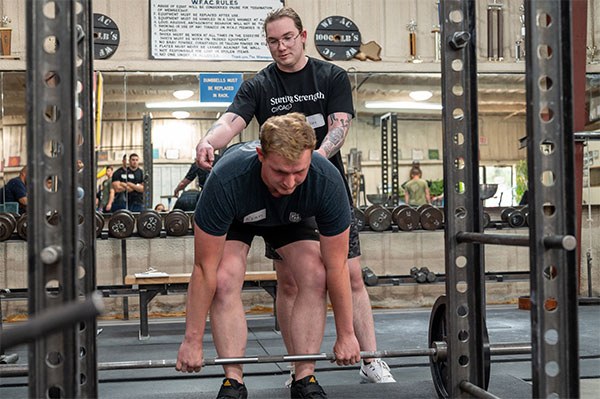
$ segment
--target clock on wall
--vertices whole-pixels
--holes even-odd
[[[343,16],[328,16],[319,23],[315,32],[315,44],[320,55],[329,60],[347,60],[351,59],[360,51],[361,39],[360,31],[353,21]]]
[[[120,35],[118,27],[114,21],[104,14],[94,13],[93,16],[94,44],[94,59],[108,59],[115,53],[118,47],[120,39]]]

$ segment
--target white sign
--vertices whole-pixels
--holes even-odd
[[[156,59],[236,60],[263,61],[272,59],[266,45],[263,29],[263,20],[269,12],[283,6],[282,0],[150,0],[151,46],[151,56]]]

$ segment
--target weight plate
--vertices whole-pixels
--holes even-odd
[[[514,227],[521,227],[525,225],[525,218],[522,213],[522,212],[518,210],[515,210],[509,214],[508,218],[508,222],[509,226]]]
[[[434,347],[433,342],[445,342],[448,346],[448,353],[450,353],[448,338],[448,328],[446,316],[447,302],[446,296],[442,295],[434,303],[430,317],[428,343],[430,348]],[[448,360],[434,357],[430,357],[430,368],[432,375],[434,386],[439,398],[450,398],[448,386],[449,383],[448,378],[449,367]],[[488,389],[490,377],[490,368],[491,364],[489,338],[486,326],[484,321],[483,333],[484,359],[484,389]]]
[[[430,230],[435,230],[443,227],[443,214],[441,210],[437,208],[431,206],[424,209],[420,214],[420,222],[423,229]]]
[[[329,60],[347,60],[351,59],[360,51],[361,39],[360,31],[353,21],[343,16],[328,16],[319,23],[315,32],[315,44],[320,55]]]
[[[366,222],[365,216],[363,212],[359,208],[355,207],[353,207],[353,212],[354,220],[358,230],[360,231],[364,229]]]
[[[95,214],[95,223],[96,233],[96,237],[100,237],[102,231],[104,227],[104,218],[101,212],[96,211]]]
[[[168,214],[165,218],[165,229],[168,235],[173,236],[182,236],[187,234],[188,232],[190,220],[187,214],[181,210],[175,209]]]
[[[0,241],[4,241],[8,240],[11,236],[16,226],[16,221],[13,215],[9,213],[2,213],[0,216]]]
[[[145,238],[154,238],[159,236],[162,228],[162,220],[160,216],[157,211],[151,210],[146,210],[141,212],[137,219],[137,231],[139,235]]]
[[[391,212],[381,206],[377,209],[375,209],[368,214],[370,215],[366,218],[371,229],[379,232],[384,231],[390,228],[392,221]]]
[[[132,213],[128,210],[122,209],[114,213],[111,217],[108,224],[108,231],[110,236],[116,238],[120,239],[130,237],[133,232],[135,224],[135,219]]]
[[[405,204],[395,207],[392,211],[392,221],[397,224],[396,219],[399,212],[403,209],[407,208],[409,206]]]

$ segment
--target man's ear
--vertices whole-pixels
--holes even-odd
[[[265,157],[261,147],[256,147],[256,149],[258,156],[260,162],[262,163],[264,161],[264,157]]]

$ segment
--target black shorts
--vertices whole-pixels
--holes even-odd
[[[304,240],[308,240],[319,241],[319,233],[315,226],[314,218],[310,218],[296,223],[286,225],[269,227],[250,225],[235,221],[231,224],[225,240],[233,240],[243,242],[250,246],[255,236],[262,236],[265,242],[277,257],[281,259],[276,252],[277,249],[291,243]]]
[[[359,235],[359,230],[357,224],[357,220],[354,213],[353,207],[351,207],[352,222],[351,222],[349,234],[349,246],[348,259],[352,259],[361,255]],[[271,245],[269,243],[265,238],[265,256],[269,259],[278,260],[282,259]],[[306,221],[312,223],[313,228],[317,233],[317,241],[318,239],[318,232],[316,222],[314,218],[311,218]]]

